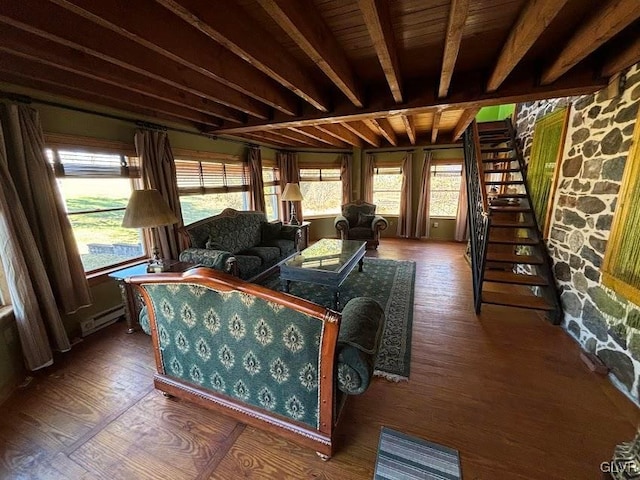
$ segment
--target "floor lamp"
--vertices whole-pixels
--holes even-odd
[[[159,192],[153,188],[146,190],[134,190],[130,198],[126,208],[122,224],[123,227],[132,228],[152,228],[177,223],[178,219]],[[152,257],[149,261],[147,272],[160,272],[165,271],[165,264],[161,257],[152,232],[153,244]]]
[[[299,225],[300,223],[296,216],[296,212],[294,202],[304,200],[298,183],[287,183],[284,190],[282,194],[282,200],[290,202],[290,224],[295,225]]]

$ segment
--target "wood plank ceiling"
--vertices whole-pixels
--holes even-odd
[[[0,79],[6,92],[17,86],[192,127],[217,135],[231,135],[279,147],[364,148],[451,142],[457,140],[481,106],[594,92],[625,68],[640,60],[640,4],[639,0],[347,0],[22,0],[0,2]]]

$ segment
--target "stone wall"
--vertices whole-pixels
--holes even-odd
[[[516,126],[527,162],[529,158],[535,120],[563,106],[570,106],[569,123],[556,190],[548,244],[554,264],[554,270],[561,292],[564,311],[563,327],[588,351],[596,353],[611,369],[613,382],[638,404],[640,397],[640,307],[622,298],[601,283],[601,270],[626,162],[630,148],[640,102],[640,63],[627,72],[624,86],[619,96],[607,100],[604,90],[593,95],[534,102],[520,105],[516,109]]]

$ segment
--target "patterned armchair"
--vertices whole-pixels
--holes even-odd
[[[236,277],[210,268],[201,267],[182,273],[164,273],[127,278],[143,296],[146,306],[141,312],[140,322],[146,332],[152,335],[157,371],[154,377],[155,387],[167,394],[218,410],[243,422],[273,432],[316,450],[323,459],[330,457],[334,450],[334,432],[347,396],[364,392],[370,383],[384,324],[384,312],[375,300],[368,298],[354,298],[338,313],[302,299],[246,282]]]
[[[359,240],[366,241],[368,249],[373,248],[377,249],[379,242],[380,232],[388,227],[388,221],[381,216],[375,214],[376,205],[365,202],[359,200],[355,202],[342,205],[342,214],[335,218],[334,225],[343,240]]]

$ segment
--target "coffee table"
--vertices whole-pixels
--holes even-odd
[[[361,273],[363,265],[363,259],[366,249],[366,242],[352,240],[322,239],[280,264],[280,278],[283,292],[289,292],[289,285],[291,281],[298,281],[327,286],[333,290],[333,308],[338,310],[339,302],[339,289],[341,285],[357,264]]]

